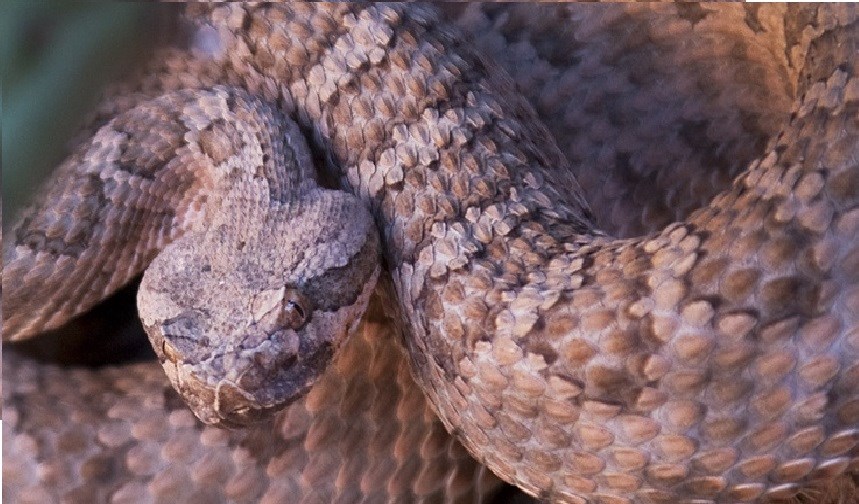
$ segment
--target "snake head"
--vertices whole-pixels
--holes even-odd
[[[325,371],[340,344],[357,328],[380,272],[380,244],[371,215],[357,199],[343,192],[315,189],[301,199],[267,213],[244,204],[225,213],[204,231],[187,233],[163,249],[145,272],[138,296],[138,307],[145,330],[172,384],[202,422],[230,427],[246,425],[263,419],[303,396]]]

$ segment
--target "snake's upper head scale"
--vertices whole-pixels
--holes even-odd
[[[297,200],[264,213],[241,202],[227,207],[209,229],[184,235],[164,249],[145,272],[138,298],[140,315],[153,346],[171,382],[203,422],[230,427],[246,425],[265,418],[303,396],[326,369],[340,344],[357,328],[380,271],[380,247],[373,219],[357,198],[342,192],[314,189]]]

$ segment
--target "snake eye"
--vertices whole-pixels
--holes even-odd
[[[295,330],[302,328],[310,318],[311,310],[309,300],[297,290],[289,289],[284,293],[283,302],[283,306],[281,314],[280,321],[283,327]]]

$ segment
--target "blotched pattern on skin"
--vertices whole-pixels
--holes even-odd
[[[477,458],[501,476],[540,497],[579,502],[581,499],[673,501],[679,496],[714,501],[784,498],[857,469],[859,210],[857,210],[856,27],[851,7],[780,11],[780,7],[596,7],[591,11],[567,11],[583,19],[573,32],[571,58],[523,37],[537,47],[531,56],[577,69],[552,87],[560,98],[534,87],[536,107],[578,96],[577,77],[606,75],[602,88],[608,95],[660,88],[632,70],[627,80],[610,78],[621,46],[606,46],[616,31],[634,46],[637,25],[661,55],[686,54],[668,39],[695,40],[696,31],[731,36],[715,43],[711,38],[692,47],[713,50],[712,67],[700,56],[689,86],[702,86],[735,55],[751,55],[750,67],[768,69],[760,88],[744,83],[761,74],[742,70],[740,90],[769,88],[776,101],[750,99],[726,128],[754,133],[750,138],[719,143],[719,128],[671,103],[672,94],[648,106],[649,93],[631,102],[654,132],[675,116],[690,122],[668,127],[663,136],[621,138],[602,151],[589,139],[610,138],[618,123],[609,111],[606,124],[583,122],[572,107],[547,115],[549,124],[570,124],[556,133],[573,163],[571,167],[510,81],[437,23],[433,14],[418,6],[193,6],[192,15],[213,26],[219,46],[207,61],[167,57],[154,73],[118,92],[127,94],[104,104],[102,118],[134,107],[139,101],[177,87],[241,86],[282,107],[310,133],[310,141],[327,161],[325,170],[367,203],[381,224],[386,258],[408,328],[406,341],[417,379],[448,428],[453,429]],[[743,170],[733,183],[689,201],[673,191],[667,172],[712,169],[715,182],[728,180]],[[462,25],[488,23],[502,34],[515,33],[518,14],[465,11]],[[614,168],[581,191],[570,176],[597,167],[602,154]],[[655,226],[645,209],[628,226],[618,225],[630,200],[653,209]],[[619,203],[595,206],[593,214],[584,200],[634,195]],[[625,176],[641,178],[628,192],[611,187]],[[607,101],[585,95],[581,109],[598,115],[594,108]],[[660,165],[655,144],[683,163]],[[82,177],[83,192],[98,192],[98,181]],[[770,46],[776,62],[766,68],[760,55]],[[673,198],[693,202],[665,215]],[[653,231],[644,237],[613,240],[609,236]],[[715,154],[694,154],[700,146],[716,145]],[[662,187],[647,204],[649,182]],[[550,83],[552,68],[535,66]],[[678,216],[682,223],[659,227]]]
[[[248,429],[228,430],[201,424],[173,390],[158,363],[143,363],[95,370],[79,369],[69,370],[24,359],[11,351],[4,351],[4,442],[3,501],[32,504],[60,501],[80,503],[109,502],[305,503],[342,502],[484,502],[480,496],[494,496],[501,482],[484,467],[480,466],[444,429],[411,378],[407,358],[382,307],[391,301],[375,299],[362,326],[344,345],[336,359],[310,393],[266,423]]]

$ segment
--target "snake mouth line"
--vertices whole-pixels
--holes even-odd
[[[247,365],[240,367],[243,371],[235,372],[236,366],[230,366],[229,376],[212,377],[212,363],[217,363],[220,369],[227,367],[217,358],[230,355],[230,352],[222,352],[207,359],[205,364],[194,365],[174,360],[176,356],[166,352],[162,364],[173,385],[198,418],[205,423],[227,427],[240,427],[258,423],[304,396],[327,368],[333,357],[334,349],[328,341],[320,344],[299,349],[299,353],[268,360],[268,365],[260,366],[258,356],[267,352],[245,352]]]

